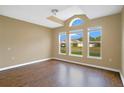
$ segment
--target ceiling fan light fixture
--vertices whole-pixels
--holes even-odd
[[[58,12],[60,11],[57,9],[53,9],[50,11],[54,14],[52,15],[56,15],[57,11]]]
[[[51,11],[52,15],[46,18],[49,20],[59,24],[64,25],[64,24],[63,20],[59,19],[56,14],[60,11],[57,9],[52,9]]]

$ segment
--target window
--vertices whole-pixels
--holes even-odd
[[[88,34],[88,57],[95,58],[101,58],[101,43],[102,31],[101,27],[96,27],[98,28],[89,28],[88,31],[89,31]]]
[[[75,31],[70,31],[69,38],[69,55],[78,56],[82,56],[83,52],[82,54],[83,46],[83,31],[81,30],[73,30]]]
[[[79,18],[76,18],[71,21],[69,26],[78,26],[84,24],[84,20],[83,20]]]
[[[66,54],[66,41],[67,37],[66,32],[61,32],[63,33],[59,33],[59,54]]]

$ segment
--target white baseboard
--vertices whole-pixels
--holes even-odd
[[[124,78],[121,72],[120,71],[120,76],[124,87]]]
[[[88,66],[98,68],[108,70],[118,72],[120,73],[120,70],[116,69],[110,68],[99,66],[89,64],[85,63],[82,63],[75,61],[68,60],[57,58],[52,57],[54,58],[49,58],[38,60],[33,61],[21,64],[10,66],[2,68],[0,68],[0,71],[6,70],[18,67],[32,64],[40,62],[43,62],[48,60],[53,59],[64,61],[66,62],[78,64]]]
[[[107,70],[116,72],[120,72],[120,70],[111,68],[99,66],[90,64],[78,62],[76,61],[67,60],[58,58],[52,58],[54,59],[63,61],[71,63],[75,63],[76,64],[88,66],[98,68]]]
[[[47,58],[45,59],[37,60],[25,63],[16,65],[6,67],[2,68],[0,68],[0,71],[2,71],[10,69],[19,67],[32,64],[42,62],[52,59],[53,58]]]

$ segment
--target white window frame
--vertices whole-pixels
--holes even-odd
[[[64,33],[64,35],[65,33],[67,37],[67,34],[66,32],[60,32],[58,35],[58,37],[59,41],[58,39],[59,43],[58,46],[59,50],[59,54],[62,55],[67,55],[67,38],[66,38],[65,42],[66,40],[66,53],[61,53],[61,49],[60,45],[61,47],[60,35]]]
[[[72,27],[72,24],[74,21],[80,19],[78,20],[82,20],[83,19],[76,17],[78,18],[71,19],[73,20],[69,23],[69,27]]]
[[[87,42],[88,40],[87,45],[87,58],[98,59],[102,59],[102,30],[103,32],[102,27],[91,27],[89,28],[88,29],[88,34],[87,35],[88,39]],[[100,44],[100,57],[90,56],[89,53],[89,48],[90,42],[99,42]],[[94,28],[100,29],[101,33],[101,41],[89,41],[89,32],[96,32],[96,30],[89,30],[93,28]]]
[[[83,57],[83,53],[82,55],[71,54],[71,32],[76,31],[76,30],[71,30],[69,34],[69,56],[79,57]],[[77,29],[80,30],[81,30],[82,34],[83,32],[83,30],[81,29]],[[82,54],[83,52],[83,47],[82,49]],[[83,36],[83,38],[84,38],[84,37]],[[83,42],[83,44],[84,44],[84,43]]]

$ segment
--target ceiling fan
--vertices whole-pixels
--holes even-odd
[[[56,15],[56,14],[60,11],[56,9],[52,9],[51,11],[53,15],[46,18],[49,20],[55,22],[59,24],[64,25],[64,21],[58,18]]]

